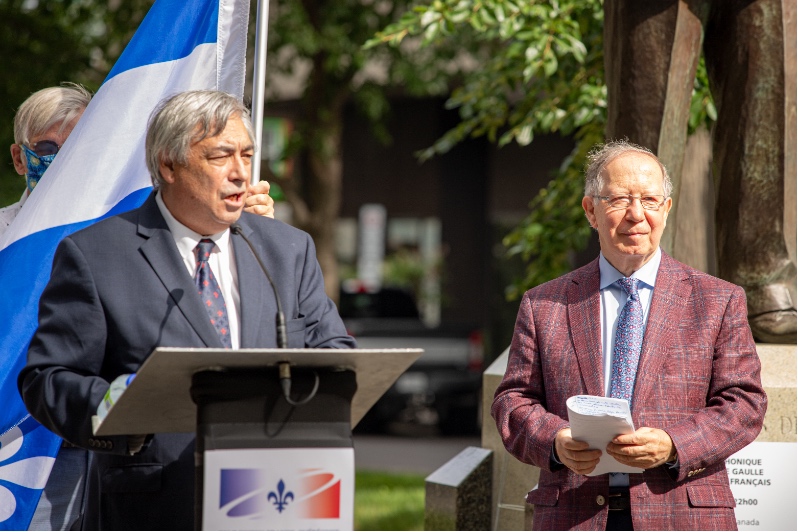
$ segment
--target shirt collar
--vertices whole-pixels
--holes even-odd
[[[22,194],[22,195],[18,203],[20,207],[25,203],[29,195],[29,191],[26,187]]]
[[[230,232],[228,228],[223,231],[209,236],[202,235],[192,230],[177,220],[168,209],[159,193],[156,193],[156,203],[160,211],[164,218],[182,256],[192,253],[201,239],[206,238],[212,239],[222,254],[226,254],[230,244]]]
[[[635,278],[653,289],[655,285],[657,274],[661,260],[661,249],[658,247],[653,257],[642,267],[633,273],[630,277]],[[619,279],[625,277],[608,262],[602,253],[600,253],[599,261],[600,277],[600,289],[602,290],[613,284]]]

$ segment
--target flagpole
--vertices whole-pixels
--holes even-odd
[[[257,12],[254,65],[252,92],[252,119],[255,135],[255,144],[257,148],[257,154],[253,159],[251,167],[252,171],[251,179],[252,185],[260,181],[260,173],[263,154],[261,150],[262,146],[263,122],[265,90],[266,67],[268,32],[269,6],[269,0],[257,0]]]

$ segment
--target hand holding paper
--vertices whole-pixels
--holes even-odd
[[[627,465],[649,469],[663,464],[670,460],[676,459],[670,457],[673,448],[673,443],[669,435],[664,430],[647,427],[642,427],[631,434],[619,435],[607,447],[607,452],[618,461]]]
[[[620,463],[606,451],[608,445],[617,436],[621,434],[630,434],[635,432],[627,400],[594,396],[580,395],[569,398],[566,403],[571,427],[571,435],[573,439],[582,441],[587,443],[590,449],[602,450],[602,454],[597,465],[587,476],[594,476],[611,472],[634,473],[641,473],[644,469],[638,467],[634,467]]]

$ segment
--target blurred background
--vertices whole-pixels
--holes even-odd
[[[333,0],[312,4],[277,0],[271,2],[261,179],[270,180],[278,218],[309,232],[315,240],[328,294],[336,301],[350,331],[362,347],[423,347],[426,352],[364,420],[359,430],[366,433],[390,432],[394,424],[415,424],[444,435],[478,434],[480,373],[509,343],[518,304],[512,286],[524,277],[527,263],[502,242],[528,215],[530,201],[545,187],[577,145],[569,131],[554,127],[500,147],[489,131],[458,131],[463,122],[462,105],[452,105],[452,95],[483,67],[493,45],[465,33],[458,41],[394,46],[364,44],[407,11],[408,2]],[[151,0],[0,0],[0,54],[3,58],[3,81],[0,87],[0,142],[8,146],[13,142],[12,119],[17,106],[35,90],[65,81],[80,82],[95,92],[149,8]],[[8,149],[0,152],[0,206],[18,201],[25,181],[13,171]],[[595,245],[584,232],[588,250],[567,255],[569,267],[595,255]],[[523,101],[522,95],[506,94],[506,98]],[[254,32],[255,3],[249,32]]]

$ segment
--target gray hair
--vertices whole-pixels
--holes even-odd
[[[92,98],[92,94],[84,87],[74,83],[64,82],[59,86],[42,89],[29,96],[19,107],[14,118],[14,143],[19,144],[29,144],[30,139],[41,135],[54,126],[61,125],[61,130],[84,111]]]
[[[213,137],[222,133],[231,117],[240,117],[253,145],[255,140],[249,110],[236,97],[223,92],[211,90],[194,90],[180,93],[163,100],[156,108],[150,116],[145,143],[146,162],[155,189],[163,183],[159,168],[162,161],[172,162],[185,165],[188,161],[188,154],[192,145],[209,137]]]
[[[632,152],[648,155],[659,164],[663,178],[663,190],[666,198],[671,196],[673,185],[667,170],[661,161],[648,148],[631,143],[626,140],[615,140],[602,145],[597,145],[587,156],[585,175],[585,196],[592,197],[599,195],[604,185],[603,171],[610,162],[620,156]]]

